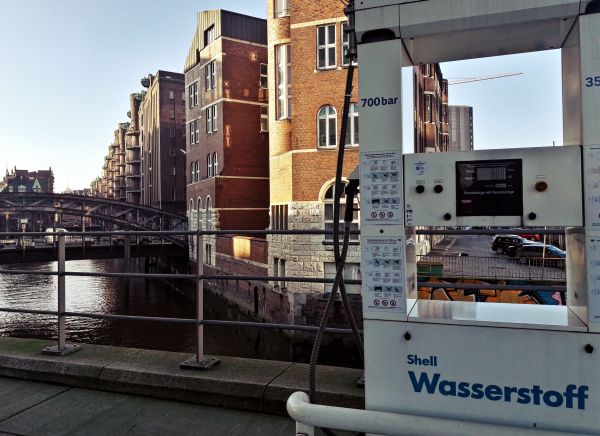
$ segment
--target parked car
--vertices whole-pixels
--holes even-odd
[[[530,241],[517,235],[495,235],[492,242],[491,249],[499,254],[506,254],[507,249],[511,246],[519,245]]]
[[[510,257],[515,257],[516,255],[517,250],[521,247],[525,245],[538,244],[539,242],[532,241],[528,240],[523,240],[523,242],[517,244],[512,246],[507,247],[505,251],[505,254]]]
[[[539,243],[532,244],[524,245],[517,249],[515,257],[516,256],[521,264],[527,264],[539,266],[545,265],[550,266],[555,266],[561,268],[565,268],[566,256],[566,252],[553,245],[546,245]]]
[[[541,235],[533,233],[525,232],[523,233],[519,233],[518,236],[531,241],[539,241],[542,239]]]

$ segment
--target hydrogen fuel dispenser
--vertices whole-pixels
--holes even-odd
[[[356,25],[358,46],[361,140],[360,156],[362,281],[365,342],[366,409],[566,431],[595,433],[600,431],[600,15],[595,2],[575,0],[420,0],[361,0],[356,2]],[[413,65],[551,49],[561,48],[565,146],[555,147],[403,155],[402,148],[401,68]],[[418,300],[414,226],[566,226],[567,261],[567,306],[554,306]]]

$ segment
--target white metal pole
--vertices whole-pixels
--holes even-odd
[[[65,236],[64,232],[59,232],[58,237],[58,350],[64,350],[66,347],[66,322],[64,313],[66,309],[65,298]]]
[[[458,436],[471,435],[518,436],[522,435],[555,436],[564,435],[569,433],[532,428],[509,426],[422,416],[345,408],[312,404],[306,392],[294,392],[287,401],[287,410],[291,418],[298,422],[305,424],[303,428],[317,427],[385,435],[408,435],[412,436],[421,435],[453,435]]]
[[[199,364],[204,358],[203,343],[203,323],[202,325],[203,317],[203,279],[201,278],[203,274],[203,236],[202,232],[198,228],[196,249],[197,267],[196,292],[196,339],[197,340],[196,347],[196,360]]]

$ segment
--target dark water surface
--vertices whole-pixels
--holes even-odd
[[[194,318],[194,303],[174,290],[167,282],[157,279],[126,279],[107,277],[78,277],[66,276],[66,311],[77,312],[181,318]],[[70,317],[67,320],[67,341],[77,343],[84,343],[195,353],[195,333],[192,325],[138,321],[110,320]],[[298,345],[293,346],[290,338],[278,331],[270,331],[252,328],[213,326],[205,326],[205,353],[209,354],[303,362],[308,362],[312,337]],[[0,307],[57,311],[57,276],[0,275]],[[0,312],[0,335],[26,338],[57,339],[57,317]],[[84,260],[66,262],[66,271],[97,272],[144,272],[143,260],[134,260],[125,268],[125,262],[120,259]],[[320,363],[344,366],[360,366],[354,352],[348,350],[349,335],[333,340],[322,348]],[[205,319],[253,321],[249,316],[209,292],[205,292]],[[13,269],[47,271],[56,271],[56,262],[2,265],[2,269]]]
[[[133,315],[178,318],[194,318],[194,305],[192,301],[176,292],[165,281],[154,279],[130,279],[128,286],[126,280],[119,278],[66,276],[66,310],[76,312]],[[67,337],[70,342],[99,344],[194,353],[195,335],[193,326],[188,325],[139,321],[109,320],[69,317],[67,321]],[[291,360],[290,340],[279,333],[232,327],[205,326],[205,353],[211,354],[284,360]],[[45,310],[57,310],[57,276],[9,275],[0,275],[0,307]],[[30,315],[0,312],[0,335],[27,338],[56,339],[57,331],[56,316]],[[66,271],[97,272],[144,272],[143,264],[133,260],[125,270],[124,261],[119,259],[67,261]],[[249,318],[210,293],[205,292],[205,319],[251,320]],[[2,269],[23,269],[43,271],[56,271],[56,262],[3,265]]]

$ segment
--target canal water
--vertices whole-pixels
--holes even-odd
[[[66,311],[106,314],[133,315],[178,318],[194,318],[194,303],[177,292],[167,283],[158,279],[130,279],[128,285],[125,279],[101,277],[80,277],[66,276]],[[67,321],[68,342],[97,344],[194,353],[195,336],[193,326],[189,325],[143,321],[110,320],[69,317]],[[293,345],[289,337],[277,331],[270,331],[252,328],[213,326],[205,326],[205,354],[306,362],[310,351],[306,346],[300,350]],[[9,275],[0,275],[0,307],[42,310],[57,310],[57,276]],[[34,315],[0,312],[0,335],[26,338],[57,339],[57,321],[55,316]],[[121,259],[67,261],[66,271],[97,272],[144,272],[143,260],[135,260],[127,264]],[[205,292],[205,319],[252,321],[249,317],[210,292]],[[358,366],[356,359],[344,357],[348,354],[335,346],[322,349],[320,363],[347,366]],[[22,269],[44,271],[56,271],[56,262],[2,265],[2,269]],[[333,343],[342,347],[341,340]]]

